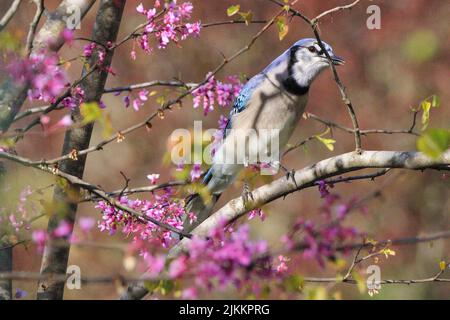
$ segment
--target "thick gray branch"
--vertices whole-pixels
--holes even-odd
[[[415,170],[430,168],[437,169],[443,168],[448,170],[450,163],[450,151],[448,151],[438,160],[433,160],[418,152],[380,151],[364,151],[361,153],[353,152],[344,154],[324,160],[295,172],[295,184],[292,178],[283,177],[276,180],[269,184],[261,186],[252,192],[252,201],[245,206],[242,197],[236,198],[230,201],[204,221],[190,233],[202,237],[206,237],[212,229],[216,227],[222,221],[232,222],[251,210],[294,192],[312,186],[318,181],[349,172],[369,168],[399,168]],[[125,300],[142,299],[148,292],[143,282],[137,284],[129,287],[126,293],[120,297]],[[190,239],[185,238],[170,250],[169,257],[170,259],[187,249]],[[142,277],[146,277],[145,273]]]
[[[125,0],[105,0],[101,1],[94,28],[92,39],[96,42],[100,43],[115,42],[121,21]],[[48,232],[50,235],[63,219],[73,224],[76,215],[77,205],[77,201],[70,196],[70,191],[57,186],[54,193],[55,209],[49,221]],[[60,274],[66,272],[70,248],[69,240],[66,246],[56,246],[49,242],[45,247],[41,270],[41,274]],[[85,101],[89,102],[92,101],[99,102],[103,92],[106,79],[108,74],[106,70],[110,65],[112,59],[113,51],[109,50],[106,55],[103,67],[89,75],[81,84],[85,92]],[[80,127],[71,129],[66,132],[62,153],[65,154],[74,149],[79,150],[86,149],[89,145],[93,127],[93,123]],[[62,299],[64,290],[64,282],[52,280],[50,279],[39,282],[37,299]],[[79,157],[78,161],[67,160],[59,162],[59,170],[79,178],[83,176],[86,159],[86,155]],[[76,122],[82,122],[82,117],[78,108],[71,114]],[[91,70],[96,65],[98,57],[95,53],[89,62]]]
[[[344,154],[321,161],[311,166],[299,170],[295,172],[295,182],[290,178],[284,177],[276,180],[269,184],[261,186],[253,191],[252,194],[254,201],[245,205],[241,197],[231,200],[223,207],[217,211],[196,228],[191,234],[203,237],[208,235],[209,231],[219,224],[220,221],[225,220],[231,222],[253,209],[311,185],[318,181],[334,176],[349,172],[367,168],[399,168],[416,170],[429,168],[433,168],[437,169],[442,168],[449,169],[450,161],[450,151],[448,151],[438,160],[434,160],[418,152],[378,151],[364,151],[360,154],[353,152]],[[175,255],[186,248],[189,239],[183,239],[178,245],[173,248],[171,255]]]

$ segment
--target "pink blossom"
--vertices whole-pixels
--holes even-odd
[[[134,109],[136,110],[134,111],[139,111],[141,106],[143,105],[142,101],[139,99],[133,99],[133,100],[132,104]]]
[[[140,90],[138,94],[140,100],[145,101],[149,100],[148,99],[148,97],[147,97],[149,93],[146,89],[142,89],[144,90]]]
[[[26,82],[30,84],[30,88],[28,92],[28,98],[33,99],[42,100],[46,102],[54,102],[57,96],[61,93],[68,83],[66,75],[59,65],[59,57],[55,54],[44,54],[39,53],[31,55],[29,58],[22,58],[13,60],[8,66],[8,70],[12,75],[16,82],[24,83]]]
[[[96,43],[92,42],[84,46],[83,51],[83,56],[85,56],[87,58],[91,57],[93,53],[93,51],[96,47],[97,46]]]
[[[147,265],[147,273],[148,273],[150,277],[158,277],[164,268],[165,264],[165,256],[161,255],[154,256],[150,254],[146,254],[144,259]]]
[[[41,124],[45,125],[50,124],[48,123],[52,120],[51,119],[50,117],[46,115],[42,115],[40,118],[40,120]]]
[[[185,165],[183,161],[181,161],[177,164],[176,171],[177,171],[179,172],[184,170],[184,167]]]
[[[31,237],[32,241],[36,244],[39,252],[42,252],[45,245],[45,243],[48,237],[47,232],[44,230],[36,230],[32,232],[32,236]]]
[[[78,221],[79,226],[83,233],[87,233],[94,227],[95,223],[95,219],[94,219],[91,217],[80,217]]]
[[[181,297],[183,299],[189,300],[193,300],[198,298],[198,293],[196,288],[194,287],[187,287],[189,288],[185,288],[182,292]]]
[[[72,30],[65,28],[61,34],[61,35],[65,42],[68,42],[66,43],[70,44],[72,43],[74,38]]]
[[[285,273],[288,269],[286,262],[290,261],[289,260],[288,258],[282,255],[279,255],[278,257],[279,263],[276,268],[276,271],[279,273]]]
[[[161,5],[159,1],[156,1],[153,8],[146,9],[142,3],[138,5],[136,9],[138,13],[144,15],[147,21],[145,25],[143,34],[137,39],[140,46],[146,53],[150,54],[155,43],[159,49],[165,49],[171,42],[178,44],[180,40],[185,40],[189,35],[198,36],[200,32],[200,23],[196,22],[190,23],[185,20],[190,20],[193,9],[193,5],[189,2],[184,2],[178,5],[176,1],[173,0],[168,2],[162,16],[162,20],[155,20],[157,13],[157,8]],[[156,39],[150,43],[153,37]]]
[[[136,51],[134,49],[130,52],[130,56],[132,60],[136,60]]]
[[[190,173],[191,181],[193,182],[199,179],[201,176],[203,172],[201,169],[201,164],[194,164],[192,168]]]
[[[55,126],[60,127],[68,127],[72,125],[73,123],[73,121],[70,114],[69,114],[67,115],[66,115],[58,121],[55,125]]]
[[[230,76],[227,78],[228,82],[227,83],[221,82],[216,80],[214,76],[210,73],[206,75],[207,80],[206,83],[197,88],[192,92],[193,100],[193,104],[194,108],[202,107],[205,115],[214,110],[214,106],[216,102],[220,107],[230,106],[238,95],[242,87],[242,84],[236,76]]]
[[[266,217],[265,213],[261,210],[263,209],[257,209],[250,211],[248,214],[248,220],[252,220],[252,219],[257,216],[262,220],[260,221],[264,221]]]
[[[98,226],[101,231],[108,231],[111,235],[120,230],[127,236],[133,235],[134,241],[143,240],[156,240],[164,247],[168,247],[173,241],[173,232],[168,231],[157,226],[151,222],[143,223],[129,214],[110,205],[100,200],[96,205],[102,212],[102,218]],[[168,188],[162,190],[162,194],[153,194],[153,200],[141,200],[139,199],[133,200],[123,196],[119,200],[119,202],[151,218],[169,225],[179,230],[183,230],[183,221],[186,214],[184,207],[181,203],[172,200],[173,190]]]
[[[144,14],[146,13],[146,10],[144,8],[142,3],[141,3],[136,7],[136,11],[139,13]]]
[[[149,179],[151,184],[155,184],[159,178],[160,176],[160,174],[149,174],[148,176],[147,174],[147,179]]]
[[[189,223],[191,224],[195,222],[196,220],[197,222],[197,217],[195,213],[193,212],[189,212],[188,215]]]
[[[169,269],[169,276],[172,278],[177,278],[187,271],[187,262],[188,258],[186,256],[182,255],[171,262]]]
[[[53,236],[56,237],[65,237],[72,233],[72,225],[68,222],[64,220],[60,222],[58,226],[53,232]]]

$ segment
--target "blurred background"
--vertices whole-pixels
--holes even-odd
[[[435,94],[441,98],[441,108],[432,109],[430,127],[448,128],[450,116],[448,105],[450,60],[449,49],[449,2],[444,0],[415,0],[375,1],[363,1],[351,10],[338,13],[323,19],[320,24],[322,39],[332,45],[336,54],[345,58],[346,64],[338,70],[353,103],[362,129],[408,129],[412,121],[411,107],[417,107],[423,99]],[[363,181],[337,185],[333,190],[346,199],[353,197],[362,198],[376,190],[381,190],[381,195],[367,202],[368,214],[353,213],[346,222],[378,240],[427,234],[450,229],[450,177],[434,171],[416,172],[396,171],[372,181]],[[119,48],[115,53],[112,66],[117,75],[108,77],[107,87],[119,86],[148,81],[178,78],[187,82],[199,82],[223,60],[222,55],[229,56],[247,44],[251,38],[263,26],[259,24],[235,24],[202,29],[200,39],[191,38],[165,50],[157,50],[151,55],[145,55],[138,49],[136,61],[130,60],[131,42]],[[172,180],[173,167],[162,164],[170,134],[177,128],[192,128],[194,120],[203,120],[203,129],[216,128],[219,116],[229,114],[229,108],[218,107],[205,118],[200,109],[193,109],[190,97],[184,99],[182,108],[167,112],[164,119],[156,119],[150,132],[142,129],[127,136],[123,143],[110,143],[103,151],[89,154],[84,179],[109,190],[120,189],[123,185],[122,171],[130,178],[132,187],[147,185],[146,174],[161,173],[160,182]],[[281,247],[280,238],[299,216],[317,221],[321,198],[316,188],[298,192],[263,207],[268,216],[265,222],[251,220],[252,236],[256,239],[266,239],[274,247]],[[437,273],[440,260],[450,261],[450,240],[439,240],[432,243],[395,247],[396,255],[380,262],[383,279],[412,279],[429,277]],[[298,39],[313,36],[309,26],[299,19],[293,19],[289,24],[289,34],[280,42],[275,26],[262,35],[250,50],[225,67],[216,78],[223,80],[227,75],[244,74],[251,78]],[[330,72],[326,70],[311,87],[307,111],[351,128],[351,121]],[[120,251],[98,248],[72,247],[69,264],[79,265],[84,276],[118,273],[133,276],[140,272],[127,272],[123,265],[124,257]],[[280,9],[267,1],[255,0],[223,1],[192,0],[194,7],[194,18],[204,23],[228,20],[225,9],[239,2],[242,11],[252,10],[254,19],[268,20]],[[289,154],[284,161],[285,167],[298,169],[326,158],[354,150],[353,135],[334,129],[331,135],[336,141],[334,152],[315,140]],[[409,285],[385,285],[375,299],[449,299],[450,286],[444,283]],[[63,132],[45,136],[39,127],[17,145],[18,154],[34,159],[53,158],[60,154],[63,138]],[[154,97],[137,112],[123,106],[122,97],[109,94],[103,97],[115,130],[121,130],[139,121],[157,109]],[[9,178],[13,183],[3,201],[17,201],[20,190],[29,185],[36,190],[54,183],[50,175],[7,163]],[[398,134],[363,136],[363,148],[367,150],[415,150],[415,136]],[[370,296],[360,293],[355,285],[334,284],[325,286],[307,285],[316,298],[366,299]],[[86,285],[80,290],[66,290],[65,299],[115,299],[118,291],[114,285]],[[39,271],[41,258],[33,247],[15,246],[14,251],[14,270]],[[34,14],[34,5],[25,1],[7,29],[9,33],[25,41],[28,26]],[[311,18],[327,9],[346,3],[341,0],[300,1],[294,7]],[[322,270],[314,261],[291,261],[290,266],[305,276],[335,276],[335,270],[329,265]],[[144,21],[134,10],[141,1],[127,1],[119,40]],[[310,119],[303,119],[291,139],[292,144],[324,131],[324,126]],[[370,30],[366,27],[367,7],[374,4],[381,8],[381,30]],[[90,239],[101,245],[128,243],[122,234],[111,236],[94,231]],[[74,36],[90,37],[98,4],[96,2]],[[60,50],[62,58],[69,58],[79,55],[85,43],[76,41]],[[81,204],[78,211],[78,217],[87,216],[98,218],[100,213],[90,204]],[[14,286],[30,292],[26,299],[34,299],[35,282],[14,281]],[[224,195],[217,207],[240,195],[242,186],[238,184]],[[67,69],[72,80],[79,78],[82,66],[76,61]],[[51,201],[52,187],[33,197],[37,203],[41,200]],[[102,140],[102,129],[97,125],[91,144]],[[45,228],[47,222],[45,217],[33,223],[36,228]],[[45,5],[51,11],[60,1],[45,0]],[[237,294],[233,290],[213,297],[232,298]],[[0,1],[0,12],[5,12],[12,1]],[[61,111],[51,116],[57,120],[68,111]],[[0,76],[5,74],[5,66],[0,63]],[[30,120],[26,119],[15,126],[21,127]],[[142,1],[149,8],[154,1]],[[164,93],[165,88],[157,88],[158,93]],[[282,295],[273,298],[287,298]]]

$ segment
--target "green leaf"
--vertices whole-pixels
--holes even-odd
[[[440,47],[439,39],[433,31],[428,29],[422,29],[411,33],[407,36],[403,42],[402,47],[403,55],[409,60],[415,63],[421,63],[429,61],[435,57],[439,53]]]
[[[249,11],[245,13],[241,12],[239,12],[239,14],[245,22],[245,23],[247,26],[251,23],[253,16],[253,15],[252,11]]]
[[[145,281],[144,284],[145,290],[146,288],[148,292],[153,293],[155,289],[157,289],[160,284],[160,281],[156,280],[156,281],[147,280],[149,281]]]
[[[450,130],[442,129],[437,129],[433,128],[435,129],[430,129],[417,139],[417,149],[422,152],[426,155],[434,159],[439,158],[446,150],[450,148]]]
[[[103,117],[100,118],[100,122],[103,128],[103,130],[102,134],[104,138],[107,138],[111,136],[112,134],[113,129],[111,119],[111,117],[109,113],[105,113]]]
[[[333,151],[334,149],[334,145],[336,142],[336,140],[328,138],[324,138],[317,136],[316,138],[325,145],[325,146],[328,150]]]
[[[289,28],[286,24],[286,19],[283,15],[283,17],[278,17],[277,20],[276,24],[278,29],[279,35],[279,40],[281,41],[287,34],[289,30]]]
[[[323,143],[328,150],[333,151],[334,149],[334,145],[336,142],[336,140],[329,138],[322,137],[330,132],[330,128],[326,128],[328,129],[323,133],[315,136],[316,139]]]
[[[365,292],[366,288],[366,284],[363,277],[357,271],[353,271],[351,274],[353,279],[356,281],[357,287],[360,293],[362,294]]]
[[[0,147],[6,148],[10,148],[14,147],[16,142],[15,139],[11,138],[2,138],[4,139],[0,139]]]
[[[161,280],[160,285],[159,283],[158,289],[164,297],[165,296],[169,294],[170,294],[175,287],[174,282],[171,280]]]
[[[163,106],[165,104],[166,98],[165,96],[159,96],[158,98],[157,96],[156,102],[161,106]]]
[[[0,50],[5,51],[18,51],[20,48],[21,43],[20,38],[16,36],[9,32],[2,32],[4,33],[0,33]]]
[[[283,284],[286,290],[292,292],[298,292],[302,290],[304,286],[304,277],[303,277],[300,275],[292,275],[284,279]]]
[[[432,95],[421,102],[419,108],[422,109],[422,118],[421,120],[422,126],[421,130],[424,131],[428,127],[430,119],[430,112],[431,108],[439,107],[440,105],[440,98],[436,95]],[[418,109],[413,109],[414,112]]]
[[[431,105],[432,105],[428,100],[427,102],[426,100],[421,103],[421,107],[423,111],[422,116],[422,131],[426,130],[429,124],[430,113]]]
[[[227,14],[228,16],[232,16],[239,12],[240,8],[240,6],[238,3],[237,5],[233,5],[227,8]]]
[[[100,108],[97,102],[87,102],[89,103],[84,103],[80,105],[80,110],[81,114],[83,117],[83,123],[85,124],[96,121],[102,117],[102,113]]]
[[[432,103],[431,101],[432,107],[439,107],[440,105],[440,100],[439,96],[435,95],[432,95]]]

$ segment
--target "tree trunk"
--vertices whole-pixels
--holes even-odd
[[[126,0],[102,0],[96,19],[92,37],[93,41],[99,43],[115,42]],[[48,226],[48,234],[52,233],[61,221],[65,220],[73,225],[76,216],[77,202],[73,197],[72,191],[57,185],[54,191],[54,207]],[[70,247],[70,235],[65,237],[65,244],[56,246],[50,241],[46,244],[41,269],[41,274],[61,274],[66,273]],[[113,52],[108,50],[103,66],[86,78],[81,85],[85,92],[85,102],[99,102],[103,92],[107,76],[106,68],[110,66]],[[78,150],[86,149],[89,145],[94,124],[89,124],[82,127],[66,131],[62,154],[70,153],[73,149]],[[55,281],[51,280],[39,281],[37,299],[42,300],[63,298],[65,282]],[[78,161],[68,160],[59,162],[59,170],[82,178],[85,166],[86,156],[79,156]],[[79,122],[83,119],[78,108],[72,113],[72,117],[75,122]],[[97,59],[97,52],[95,52],[89,62],[91,69],[95,66]]]

